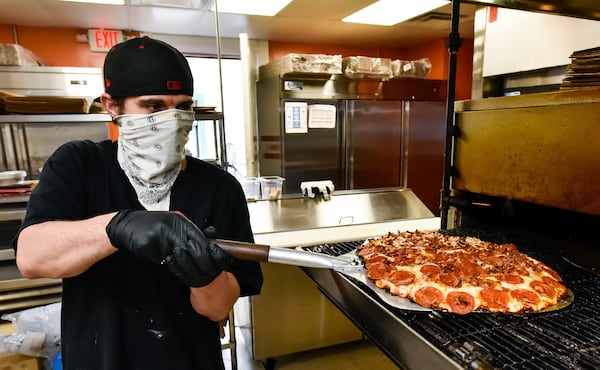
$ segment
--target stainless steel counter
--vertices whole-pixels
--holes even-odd
[[[393,188],[357,191],[335,191],[330,200],[303,198],[299,196],[290,196],[274,201],[256,201],[248,204],[255,241],[277,247],[292,247],[316,245],[325,243],[364,239],[399,230],[424,230],[439,229],[440,219],[434,216],[410,189]],[[361,339],[364,333],[327,299],[301,268],[273,263],[262,263],[264,285],[260,295],[251,297],[253,358],[261,360]]]
[[[281,200],[271,201],[266,200],[248,203],[251,219],[252,227],[254,234],[262,234],[296,230],[302,230],[343,226],[348,225],[372,224],[397,220],[406,220],[430,218],[435,217],[410,189],[398,188],[383,188],[379,189],[340,191],[336,191],[329,201],[321,198],[310,198],[298,196],[288,196]]]

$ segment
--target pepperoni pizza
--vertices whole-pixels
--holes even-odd
[[[475,310],[506,313],[517,313],[539,311],[556,304],[568,292],[557,272],[548,266],[520,252],[514,244],[497,244],[470,237],[449,236],[438,232],[407,232],[390,233],[382,237],[368,240],[359,248],[358,254],[363,259],[367,272],[367,276],[380,288],[387,289],[391,293],[400,297],[407,298],[425,307],[444,310],[459,314],[466,314]]]

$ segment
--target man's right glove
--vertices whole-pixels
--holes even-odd
[[[122,210],[117,213],[107,225],[106,230],[112,245],[117,248],[127,250],[136,256],[157,264],[161,263],[165,258],[173,253],[173,249],[177,246],[185,247],[187,240],[193,239],[207,245],[208,241],[197,227],[183,215],[175,212],[134,210]]]

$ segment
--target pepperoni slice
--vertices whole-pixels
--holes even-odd
[[[476,262],[467,262],[460,266],[460,270],[463,275],[472,276],[481,276],[485,272],[483,268],[475,263]]]
[[[424,275],[431,277],[437,275],[441,273],[441,269],[438,265],[430,264],[425,264],[427,265],[423,265],[420,269],[420,272]]]
[[[412,272],[402,270],[398,270],[393,272],[389,275],[388,280],[392,283],[398,285],[408,285],[414,282],[415,280],[415,276]]]
[[[515,289],[510,291],[510,295],[515,299],[521,302],[526,306],[530,307],[531,305],[535,305],[539,304],[540,299],[536,293],[530,290],[524,289]]]
[[[387,259],[385,256],[378,254],[372,254],[374,255],[366,256],[364,257],[365,263],[368,264],[380,263],[388,260]]]
[[[513,275],[528,276],[529,274],[529,273],[526,268],[521,266],[516,266],[518,267],[515,267],[508,269],[507,273]]]
[[[514,274],[502,274],[500,277],[501,280],[508,283],[515,284],[520,284],[524,282],[523,278],[521,276]]]
[[[548,266],[547,265],[543,265],[542,267],[544,271],[545,271],[550,274],[553,278],[560,282],[562,281],[562,280],[559,274],[554,270]]]
[[[362,257],[377,252],[377,248],[373,246],[367,246],[363,247],[359,250],[358,255]]]
[[[556,290],[552,285],[542,282],[536,281],[534,281],[530,283],[530,287],[536,291],[539,294],[550,298],[554,298],[556,295]]]
[[[476,285],[485,289],[492,289],[498,287],[499,285],[498,281],[491,279],[487,279],[483,278],[485,279],[480,279],[478,280]]]
[[[566,287],[558,281],[552,278],[545,276],[543,277],[542,278],[543,282],[552,286],[557,292],[559,296],[559,297],[565,294],[567,291]]]
[[[443,293],[438,289],[434,287],[423,287],[415,292],[415,302],[425,307],[438,307],[443,300]]]
[[[508,304],[510,300],[510,294],[505,290],[487,289],[483,289],[479,294],[481,299],[484,303],[490,310],[504,312],[508,309]]]
[[[391,271],[391,269],[389,265],[385,263],[374,263],[369,265],[367,269],[367,274],[370,279],[377,280],[383,279],[387,277]]]
[[[500,268],[504,265],[505,261],[504,257],[498,256],[492,256],[490,257],[485,259],[485,262],[495,268]]]
[[[466,314],[472,312],[475,306],[475,301],[472,295],[468,293],[459,291],[448,293],[446,297],[446,301],[450,307],[451,312],[459,314]]]
[[[461,286],[462,282],[460,278],[455,274],[451,273],[443,273],[439,275],[440,281],[450,287],[454,287],[456,288]]]

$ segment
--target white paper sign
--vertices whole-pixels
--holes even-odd
[[[336,128],[336,106],[334,105],[319,104],[309,105],[309,117],[308,128]]]
[[[307,103],[303,102],[284,102],[285,128],[285,133],[308,133],[307,116]]]

